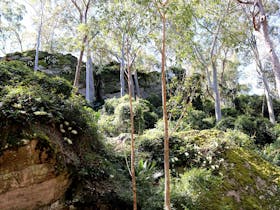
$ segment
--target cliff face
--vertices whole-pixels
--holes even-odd
[[[42,151],[37,147],[38,141],[36,140],[29,141],[26,141],[24,145],[18,148],[5,150],[0,157],[0,209],[4,210],[13,209],[37,209],[44,206],[50,206],[58,200],[63,197],[64,194],[70,183],[70,180],[67,172],[64,171],[57,174],[56,167],[56,160],[48,155],[46,151]]]
[[[120,96],[120,84],[119,63],[112,62],[108,64],[103,66],[95,66],[94,69],[95,91],[97,100],[101,101],[104,99]],[[59,53],[51,54],[47,52],[39,52],[39,70],[50,75],[56,75],[62,77],[66,79],[72,83],[74,80],[76,66],[77,62],[77,58],[70,54],[64,55]],[[160,73],[156,72],[142,73],[144,72],[138,72],[138,76],[140,92],[142,97],[146,98],[152,95],[156,95],[160,96],[161,92]],[[2,60],[11,61],[16,60],[24,62],[28,66],[33,69],[34,65],[35,50],[25,51],[27,52],[7,54]],[[80,87],[79,92],[83,95],[85,95],[85,64],[83,63],[81,72],[80,83]]]

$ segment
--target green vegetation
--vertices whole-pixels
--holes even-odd
[[[128,134],[130,126],[128,96],[120,98],[112,98],[105,100],[103,107],[97,112],[92,109],[81,96],[71,94],[72,88],[68,81],[57,76],[52,76],[39,72],[35,73],[21,61],[0,62],[1,71],[0,92],[1,99],[0,114],[0,144],[1,152],[18,147],[33,139],[39,140],[38,149],[46,152],[57,160],[56,169],[57,173],[66,170],[70,173],[73,180],[65,197],[68,203],[78,207],[92,206],[99,202],[110,203],[121,208],[131,208],[132,199],[131,180],[128,168],[130,161],[129,154],[130,138]],[[223,108],[224,117],[216,126],[213,114],[212,103],[201,95],[197,88],[193,94],[170,98],[170,112],[173,116],[170,122],[170,168],[172,177],[171,182],[172,193],[171,200],[173,208],[179,210],[196,209],[274,209],[280,205],[279,195],[280,191],[279,145],[279,124],[273,125],[259,112],[259,108],[256,104],[259,99],[255,96],[241,96],[235,108]],[[163,182],[163,123],[160,117],[160,97],[152,93],[148,100],[138,99],[133,101],[134,116],[136,132],[136,169],[138,200],[138,206],[145,210],[158,210],[162,209],[164,187]],[[200,81],[191,79],[187,81]],[[196,80],[200,75],[195,75]]]

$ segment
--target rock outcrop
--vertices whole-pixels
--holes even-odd
[[[0,210],[19,209],[37,209],[46,206],[50,206],[63,197],[70,183],[69,175],[66,171],[58,172],[56,169],[56,160],[54,157],[50,157],[46,151],[42,151],[37,147],[38,141],[36,140],[29,141],[26,141],[24,145],[18,148],[8,149],[4,151],[0,157]]]
[[[95,89],[96,97],[97,101],[101,101],[108,98],[116,97],[120,97],[120,85],[119,64],[115,62],[111,62],[106,65],[102,66],[94,66],[95,70],[94,71]],[[42,52],[42,50],[39,54],[39,70],[48,74],[51,75],[63,77],[72,83],[74,80],[76,66],[77,62],[77,58],[73,55],[69,54],[64,55],[60,53],[51,54],[47,52]],[[150,72],[148,73],[138,72],[138,78],[141,97],[146,98],[152,95],[156,95],[160,96],[161,92],[160,73],[158,72]],[[21,61],[31,68],[33,68],[34,64],[35,50],[31,50],[31,51],[11,53],[0,59],[8,61],[16,60]],[[83,63],[82,67],[80,80],[79,91],[82,95],[85,95],[85,63]]]

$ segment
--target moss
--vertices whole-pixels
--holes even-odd
[[[233,199],[234,197],[231,198],[231,202],[232,209],[238,209],[242,208],[247,209],[274,209],[280,205],[280,200],[278,196],[280,183],[278,179],[280,175],[280,169],[271,165],[271,164],[264,160],[254,153],[244,149],[240,148],[233,149],[229,149],[225,154],[225,163],[222,169],[222,173],[224,177],[223,183],[219,189],[221,196],[221,206],[229,202],[229,195],[232,195],[229,192],[233,191],[237,193],[240,199]],[[271,189],[273,192],[269,193]],[[271,186],[274,186],[272,190]]]

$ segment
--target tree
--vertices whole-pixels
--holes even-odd
[[[260,58],[259,53],[259,52],[254,35],[252,35],[252,37],[250,41],[250,46],[252,50],[256,64],[258,73],[261,77],[264,85],[265,93],[267,104],[268,109],[269,117],[271,123],[274,124],[276,123],[274,111],[273,107],[273,103],[272,99],[270,95],[270,90],[268,81]]]
[[[26,12],[26,9],[24,5],[13,1],[2,0],[0,3],[0,9],[1,7],[0,16],[0,40],[2,43],[1,47],[1,51],[5,54],[9,51],[11,50],[20,49],[20,51],[23,51],[23,47],[21,34],[23,27],[22,23],[23,17]],[[16,45],[13,43],[17,43]]]
[[[170,166],[169,161],[169,140],[168,121],[168,117],[166,103],[167,100],[166,95],[166,77],[165,73],[166,59],[166,9],[168,5],[169,2],[170,1],[166,0],[162,2],[155,1],[156,6],[160,15],[162,23],[162,38],[161,59],[161,70],[162,74],[161,78],[162,86],[162,104],[163,110],[164,132],[164,163],[165,185],[165,190],[164,195],[165,193],[164,199],[165,197],[164,208],[166,210],[171,210],[170,191],[170,174],[169,170]]]
[[[72,3],[76,9],[78,13],[79,17],[79,24],[84,24],[86,27],[88,20],[88,13],[90,8],[91,2],[91,0],[83,1],[79,2],[81,3],[79,4],[78,0],[71,0]],[[88,34],[86,32],[83,36],[81,46],[80,52],[76,68],[75,77],[73,85],[73,87],[79,88],[80,72],[81,74],[82,61],[86,43],[88,38]]]
[[[88,41],[87,44],[87,55],[86,72],[86,99],[89,104],[93,105],[94,100],[95,96],[94,78],[93,77],[93,65],[92,60],[91,53]]]
[[[136,185],[135,166],[135,148],[134,129],[134,115],[132,101],[132,86],[131,84],[132,80],[131,76],[132,77],[130,68],[131,66],[130,61],[129,48],[128,46],[130,45],[127,44],[126,52],[127,59],[127,63],[128,81],[129,99],[130,114],[131,132],[131,172],[132,182],[133,200],[133,210],[137,210],[137,190]],[[130,43],[129,42],[129,40],[127,38],[127,43]]]
[[[206,86],[207,91],[211,97],[213,97],[215,104],[215,111],[216,123],[220,121],[222,116],[221,111],[221,90],[228,89],[229,81],[225,81],[225,75],[230,73],[235,78],[231,78],[232,83],[236,83],[237,83],[236,58],[235,53],[237,46],[240,46],[240,38],[245,35],[242,29],[243,25],[232,19],[233,15],[236,15],[237,10],[233,7],[232,0],[222,2],[212,1],[202,2],[199,4],[193,5],[193,18],[195,22],[193,25],[193,31],[194,35],[190,44],[193,46],[193,50],[195,57],[191,59],[192,64],[197,63],[198,67],[204,69],[205,79],[206,77],[208,85],[210,88],[210,92]],[[233,88],[236,89],[233,85]]]
[[[262,0],[235,0],[241,4],[250,6],[253,8],[252,17],[252,21],[255,31],[260,32],[260,33],[263,38],[265,42],[265,44],[270,56],[272,64],[274,76],[275,77],[276,85],[278,96],[280,99],[280,64],[279,59],[276,53],[272,42],[270,38],[269,32],[269,28],[267,15],[264,8]]]
[[[109,4],[105,11],[105,22],[104,35],[107,36],[106,42],[107,44],[107,50],[110,55],[120,63],[120,95],[121,97],[125,95],[125,79],[128,79],[127,64],[127,58],[125,50],[126,49],[130,55],[130,59],[131,63],[130,67],[132,68],[137,61],[139,54],[144,47],[147,41],[147,37],[151,30],[154,30],[149,23],[148,18],[143,18],[143,12],[145,9],[142,5],[138,4],[134,1],[122,0],[114,1],[114,3]],[[130,69],[132,75],[130,83],[131,87],[132,95],[135,96],[135,88],[137,96],[140,96],[140,91],[138,83],[138,79],[136,69],[131,69]],[[150,14],[145,13],[146,17]]]
[[[39,52],[41,40],[41,36],[43,23],[44,7],[44,3],[43,0],[40,0],[40,21],[38,29],[37,39],[36,46],[36,51],[34,65],[34,71],[37,71],[39,68],[38,64],[39,56]]]

